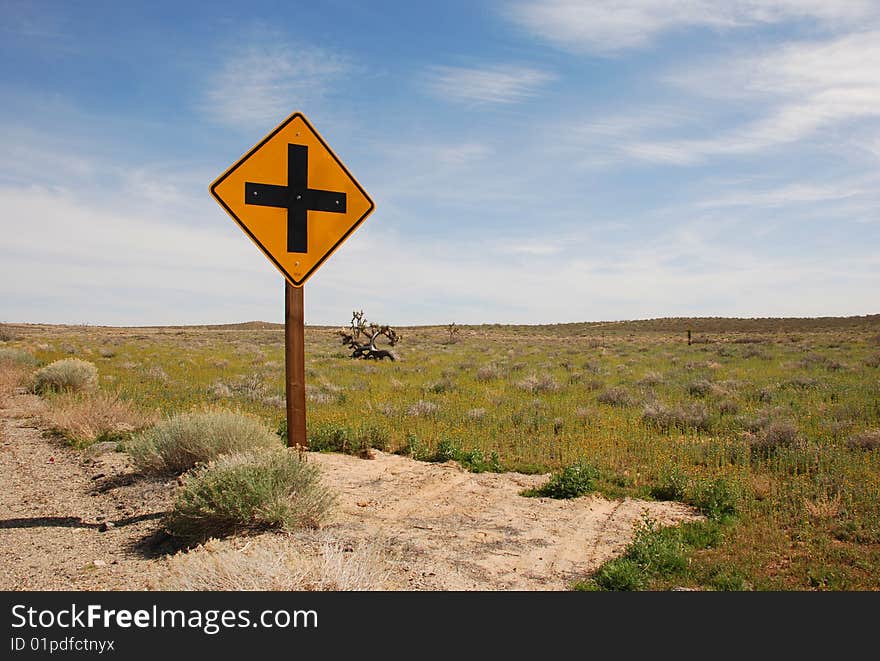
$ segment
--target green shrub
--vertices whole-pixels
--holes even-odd
[[[38,370],[35,374],[34,390],[41,394],[51,392],[82,392],[94,390],[97,386],[98,378],[98,371],[94,364],[77,358],[68,358],[55,361]]]
[[[692,491],[686,502],[696,507],[711,520],[721,522],[733,517],[738,513],[741,496],[741,489],[737,483],[722,477],[717,477],[713,479],[706,479],[694,483]]]
[[[489,472],[502,472],[502,467],[497,452],[493,451],[488,458],[485,455],[479,448],[473,448],[471,451],[465,451],[459,450],[456,454],[455,460],[459,462],[464,468],[474,473]]]
[[[453,441],[445,438],[440,440],[436,449],[430,461],[443,463],[441,462],[456,460],[459,452],[459,449]]]
[[[627,546],[623,555],[606,562],[597,570],[586,584],[577,584],[576,589],[595,589],[611,591],[631,591],[643,589],[651,578],[684,574],[688,568],[688,554],[690,548],[680,527],[662,527],[646,514],[642,521],[637,525],[633,541]]]
[[[192,545],[214,537],[222,537],[238,532],[277,529],[288,531],[316,526],[325,518],[335,498],[321,483],[318,468],[310,464],[298,452],[282,448],[270,449],[263,449],[225,455],[195,470],[186,480],[165,523],[169,533],[187,545]]]
[[[679,526],[679,530],[682,542],[689,547],[696,549],[703,549],[712,548],[716,546],[722,541],[723,533],[722,525],[716,521],[710,520],[697,521],[685,522]]]
[[[723,565],[717,565],[711,568],[708,578],[708,582],[715,590],[722,591],[744,591],[748,589],[747,581],[740,571],[734,567]]]
[[[620,557],[603,564],[594,575],[592,580],[600,589],[610,591],[636,591],[642,589],[646,582],[646,577],[642,569],[637,562],[625,557]]]
[[[430,456],[429,450],[427,444],[420,439],[419,437],[412,433],[408,433],[406,437],[406,442],[404,446],[398,453],[417,460],[427,461]]]
[[[427,446],[411,432],[407,436],[406,445],[399,453],[421,461],[442,463],[448,461],[456,461],[465,469],[475,473],[486,472],[503,472],[498,454],[494,451],[487,457],[481,449],[475,447],[469,451],[462,450],[460,445],[457,441],[446,438],[442,438],[432,453]]]
[[[659,482],[650,489],[650,493],[652,497],[658,500],[671,501],[684,501],[686,497],[688,487],[690,481],[688,476],[678,468],[673,466],[667,466],[662,470]]]
[[[682,572],[687,568],[687,558],[679,529],[671,527],[661,527],[650,517],[646,516],[637,528],[633,541],[627,548],[624,557],[633,561],[647,574],[657,576],[667,576]]]
[[[546,484],[538,488],[525,491],[523,495],[533,497],[547,497],[559,499],[575,498],[590,493],[595,490],[596,482],[600,475],[598,469],[587,463],[582,461],[565,468],[561,471],[554,474]]]
[[[140,470],[155,473],[181,473],[200,463],[206,463],[224,454],[258,448],[275,448],[280,445],[277,436],[255,417],[237,412],[220,409],[180,414],[162,421],[133,439],[126,448]]]

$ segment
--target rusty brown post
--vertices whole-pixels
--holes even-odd
[[[286,403],[288,442],[288,447],[297,447],[308,448],[308,440],[306,434],[305,373],[303,287],[295,287],[285,280],[285,360],[286,382]]]

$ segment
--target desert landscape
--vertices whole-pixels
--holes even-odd
[[[858,317],[795,319],[668,318],[641,321],[523,326],[445,326],[397,328],[396,360],[354,360],[331,326],[305,329],[309,453],[285,449],[283,326],[268,323],[142,328],[5,324],[0,339],[0,471],[0,579],[5,590],[255,589],[346,590],[859,590],[880,588],[880,315]],[[303,507],[281,510],[277,496],[258,493],[255,464],[302,481],[297,496]],[[214,447],[239,427],[248,429],[246,447]],[[268,499],[246,507],[236,484]],[[220,505],[236,511],[218,520]]]

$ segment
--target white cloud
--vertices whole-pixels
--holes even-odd
[[[332,90],[332,83],[348,73],[350,66],[347,59],[339,54],[325,49],[287,43],[277,39],[270,33],[233,51],[210,78],[203,107],[204,111],[217,122],[231,126],[248,128],[276,123],[296,109],[305,110],[314,109]]]
[[[574,258],[547,259],[547,254],[518,253],[515,259],[491,258],[481,246],[471,248],[438,240],[426,245],[382,232],[366,230],[350,240],[359,244],[356,259],[351,252],[323,268],[309,300],[346,300],[355,308],[368,299],[372,316],[400,324],[447,323],[453,319],[459,323],[528,323],[661,317],[673,315],[746,316],[812,316],[866,314],[876,310],[875,291],[880,284],[880,259],[868,251],[821,261],[810,255],[776,256],[762,253],[749,245],[733,246],[719,239],[721,224],[697,224],[669,229],[649,245],[632,245],[611,251],[593,251]],[[344,304],[332,309],[311,308],[316,315],[338,315]]]
[[[369,224],[355,233],[309,283],[306,299],[308,323],[339,324],[351,308],[366,308],[371,317],[397,324],[514,322],[519,323],[655,317],[682,314],[754,316],[862,314],[875,311],[880,265],[868,246],[817,260],[813,254],[778,256],[767,252],[770,243],[733,245],[719,238],[736,224],[698,222],[666,228],[651,241],[609,248],[581,235],[578,246],[567,236],[558,240],[520,235],[498,243],[440,238],[429,241],[390,232],[379,224]],[[216,227],[201,229],[164,222],[126,210],[115,213],[93,207],[67,192],[42,189],[0,189],[0,205],[7,210],[1,226],[5,239],[0,248],[0,299],[4,300],[3,320],[129,324],[225,322],[253,319],[280,320],[282,306],[280,275],[218,208]]]
[[[696,208],[712,208],[738,206],[774,208],[797,204],[807,204],[836,201],[876,194],[877,182],[875,177],[873,184],[863,181],[848,181],[832,183],[794,183],[764,190],[743,190],[714,197],[697,203]]]
[[[505,8],[508,17],[531,33],[563,49],[575,52],[610,54],[626,49],[644,47],[664,33],[683,28],[709,28],[719,30],[800,20],[811,20],[829,28],[844,26],[859,26],[880,15],[880,8],[870,0],[717,0],[530,0]]]
[[[552,73],[532,68],[502,65],[474,68],[437,66],[430,69],[426,78],[426,86],[431,93],[444,100],[463,103],[494,105],[517,103],[528,99],[536,95],[540,87],[554,80],[556,76]]]
[[[197,228],[141,214],[135,201],[115,212],[89,204],[67,191],[32,187],[28,188],[0,188],[0,206],[5,210],[0,225],[4,239],[0,247],[0,300],[31,306],[38,314],[22,321],[37,321],[107,323],[173,323],[177,320],[201,321],[240,318],[238,311],[247,308],[252,300],[263,298],[258,285],[275,271],[245,237],[218,208],[216,226]],[[162,309],[162,301],[178,295],[187,299],[185,307]],[[114,298],[127,300],[128,313],[114,307]],[[224,300],[223,306],[212,310],[206,301]],[[4,317],[15,313],[12,304],[3,311]]]
[[[631,140],[623,149],[634,158],[673,164],[693,164],[712,156],[755,153],[772,147],[803,141],[823,130],[858,120],[876,120],[880,115],[880,31],[868,31],[823,41],[793,43],[763,54],[735,60],[726,59],[702,68],[668,76],[668,81],[691,93],[702,97],[741,100],[758,109],[760,116],[739,126],[705,138]]]

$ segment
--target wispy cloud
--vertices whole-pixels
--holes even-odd
[[[463,103],[492,105],[517,103],[535,96],[540,87],[556,79],[555,74],[534,68],[505,65],[472,68],[439,66],[431,68],[427,73],[426,82],[427,89],[436,96],[448,101]]]
[[[779,208],[793,205],[831,202],[877,195],[877,178],[873,177],[873,183],[863,178],[859,181],[846,181],[831,183],[817,183],[803,182],[793,183],[774,188],[758,190],[741,190],[716,196],[696,203],[696,208],[714,208],[739,206],[750,207]]]
[[[828,28],[863,25],[867,19],[876,19],[880,13],[877,3],[866,0],[724,0],[529,0],[505,8],[506,15],[513,21],[535,35],[565,50],[583,53],[613,54],[626,49],[645,47],[664,33],[685,28],[707,28],[722,30],[788,21],[810,20]]]
[[[232,52],[209,79],[202,106],[204,111],[217,122],[234,127],[249,127],[272,124],[296,109],[311,110],[333,91],[333,84],[350,70],[349,60],[339,53],[302,44],[292,44],[274,37],[270,36],[256,39]]]
[[[824,41],[793,43],[762,55],[732,61],[727,59],[695,71],[668,76],[667,80],[683,89],[708,101],[714,98],[747,100],[758,116],[751,121],[708,137],[664,140],[639,140],[630,142],[625,149],[634,158],[673,164],[698,163],[711,156],[755,153],[768,148],[805,140],[824,129],[842,126],[858,120],[876,120],[880,115],[880,31],[868,31]]]

